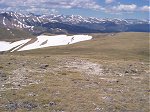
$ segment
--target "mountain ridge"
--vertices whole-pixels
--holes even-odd
[[[100,33],[119,32],[149,32],[150,21],[148,20],[128,19],[120,19],[114,18],[114,19],[89,17],[83,17],[79,15],[74,15],[68,16],[70,15],[57,15],[53,14],[47,15],[36,15],[32,13],[26,14],[19,13],[10,11],[11,12],[1,12],[0,15],[0,27],[3,28],[12,29],[16,29],[26,31],[34,35],[39,35],[43,33],[63,34],[72,33],[70,34],[85,33]]]

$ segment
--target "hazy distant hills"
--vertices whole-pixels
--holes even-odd
[[[0,28],[3,29],[7,30],[12,36],[14,35],[11,31],[12,29],[19,30],[19,32],[23,32],[21,31],[31,34],[38,35],[44,33],[62,34],[73,33],[71,34],[82,33],[89,33],[116,32],[149,32],[150,21],[148,20],[127,19],[105,19],[90,17],[86,18],[78,15],[64,16],[66,15],[53,15],[55,14],[47,15],[35,15],[31,13],[29,14],[23,14],[15,12],[1,12],[0,15]],[[5,30],[1,30],[1,32]]]

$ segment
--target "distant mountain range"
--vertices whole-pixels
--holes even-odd
[[[43,33],[62,34],[73,33],[71,34],[84,33],[96,33],[119,32],[149,32],[150,21],[148,20],[127,19],[105,19],[90,17],[85,17],[87,18],[77,15],[73,15],[69,16],[63,15],[53,15],[55,14],[47,15],[36,15],[32,13],[28,14],[23,14],[15,12],[1,12],[0,15],[0,27],[1,29],[5,29],[8,31],[12,29],[20,30],[24,32],[28,32],[31,34],[38,35]],[[10,33],[12,33],[11,30]]]

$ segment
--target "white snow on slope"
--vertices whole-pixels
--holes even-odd
[[[23,45],[32,39],[27,39],[25,40],[17,41],[12,43],[10,42],[0,41],[0,51],[7,51],[12,49],[20,45]]]
[[[26,46],[20,49],[19,51],[29,50],[34,49],[47,47],[52,46],[57,46],[71,44],[78,42],[92,39],[92,37],[87,35],[80,35],[68,36],[64,35],[50,36],[42,35],[37,37],[38,40],[33,43]]]
[[[81,41],[90,40],[92,39],[92,36],[84,35],[76,35],[72,36],[62,35],[52,36],[40,35],[42,36],[38,36],[36,41],[33,43],[29,44],[25,46],[22,45],[24,45],[32,39],[20,40],[22,41],[17,41],[13,43],[2,41],[0,41],[0,51],[6,51],[11,50],[11,52],[12,52],[18,49],[19,48],[21,48],[17,51],[22,51],[35,49],[47,47],[51,46],[55,46],[66,45],[76,43]]]
[[[6,27],[5,18],[4,16],[3,21],[3,25],[5,25]]]

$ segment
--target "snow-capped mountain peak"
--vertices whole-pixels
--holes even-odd
[[[32,13],[26,14],[19,13],[10,11],[11,12],[1,12],[0,15],[0,25],[1,27],[12,28],[20,29],[28,31],[35,34],[39,34],[43,32],[51,32],[50,28],[54,29],[58,28],[70,33],[82,33],[101,32],[113,32],[128,31],[133,31],[138,28],[138,31],[149,31],[149,27],[150,21],[148,20],[127,19],[122,19],[114,18],[116,19],[103,18],[87,17],[83,17],[79,15],[57,15],[53,14],[47,15],[36,15]],[[133,26],[136,25],[136,28]]]

